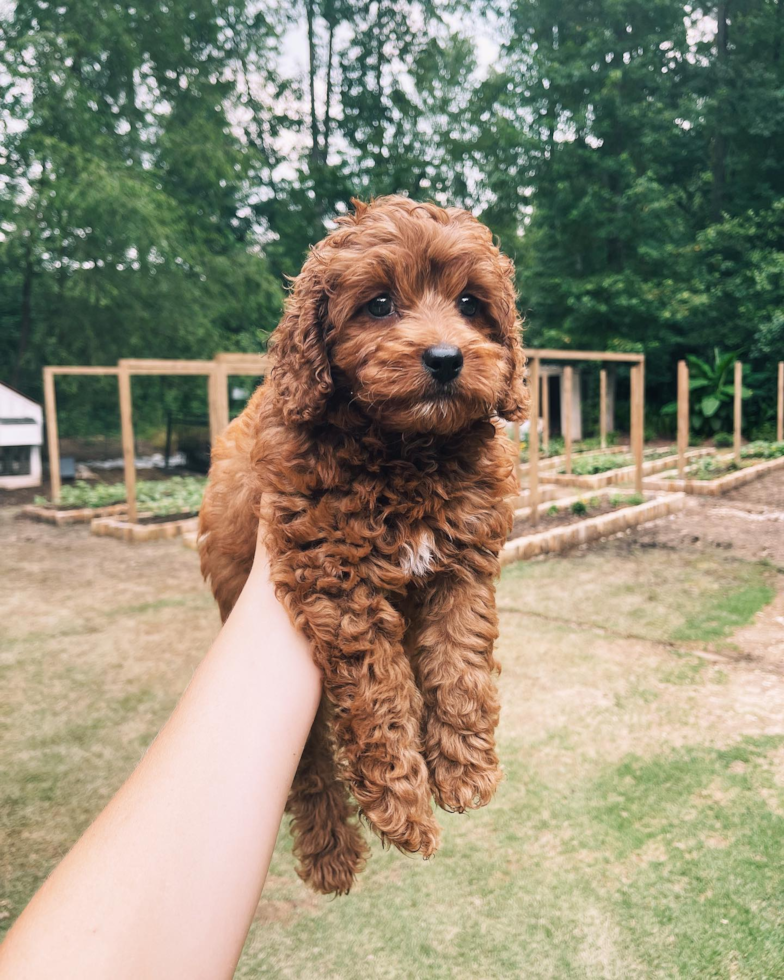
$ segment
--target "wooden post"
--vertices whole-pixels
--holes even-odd
[[[631,447],[635,464],[635,493],[642,493],[643,485],[644,410],[644,402],[643,387],[644,383],[643,364],[639,363],[631,369],[630,427]]]
[[[542,372],[540,367],[541,401],[541,409],[543,425],[542,442],[545,452],[549,451],[550,421],[549,396],[549,375]]]
[[[50,473],[51,497],[54,502],[59,500],[61,492],[61,481],[59,443],[54,375],[51,367],[43,367],[43,380],[48,453]]]
[[[573,370],[571,365],[564,367],[562,384],[563,394],[563,403],[561,407],[562,421],[562,427],[564,438],[565,464],[565,472],[570,475],[572,471],[572,396]]]
[[[130,522],[135,522],[137,517],[136,490],[135,457],[134,438],[132,419],[132,407],[130,374],[128,368],[121,366],[118,375],[122,441],[128,518]]]
[[[529,376],[529,382],[531,398],[529,413],[529,499],[531,523],[535,525],[538,521],[539,487],[538,471],[539,465],[539,435],[538,431],[539,411],[539,358],[532,358]]]
[[[218,434],[222,433],[228,426],[230,421],[230,408],[228,392],[228,368],[224,362],[220,361],[216,361],[216,392],[217,418]]]
[[[603,367],[600,371],[600,449],[606,449],[607,445],[607,371]]]
[[[678,362],[677,379],[677,437],[678,459],[678,473],[679,479],[684,479],[686,462],[685,458],[689,442],[689,371],[686,361],[682,360]]]
[[[217,438],[221,431],[220,426],[218,399],[218,383],[219,369],[217,363],[214,363],[212,372],[208,376],[208,404],[209,414],[210,442],[211,448],[214,448]]]
[[[736,464],[740,464],[741,437],[742,419],[742,362],[736,360],[734,368],[734,456]]]
[[[777,441],[780,442],[784,441],[784,361],[778,362],[778,389],[777,412]]]

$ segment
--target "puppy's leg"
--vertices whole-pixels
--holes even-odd
[[[324,665],[326,693],[335,707],[334,728],[351,787],[363,815],[383,840],[405,851],[418,852],[427,858],[437,850],[440,833],[432,812],[427,770],[421,752],[421,699],[416,687],[412,670],[401,644],[403,621],[387,601],[374,597],[364,612],[354,611],[342,616],[339,644]]]
[[[415,638],[417,676],[425,707],[424,748],[433,794],[439,807],[458,812],[488,804],[501,778],[495,747],[494,731],[499,717],[499,701],[493,674],[497,670],[492,648],[498,634],[494,587],[489,577],[463,575],[438,578],[426,593],[419,612]]]
[[[299,862],[298,875],[316,891],[325,894],[348,895],[356,875],[363,869],[367,856],[367,847],[355,817],[357,808],[350,801],[347,786],[339,779],[329,738],[326,704],[322,703],[310,734],[294,780],[286,808],[292,815],[291,831],[294,837],[294,853]]]
[[[341,769],[362,814],[384,842],[430,857],[438,847],[439,829],[433,814],[427,769],[421,751],[421,698],[415,683],[412,669],[402,645],[404,620],[387,599],[362,581],[362,577],[353,572],[354,586],[346,586],[336,561],[314,550],[306,554],[311,568],[301,568],[294,574],[285,560],[274,561],[272,572],[279,593],[294,622],[313,642],[314,659],[324,672],[324,691],[333,709],[332,723]]]

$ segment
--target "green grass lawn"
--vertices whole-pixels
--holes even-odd
[[[762,565],[654,550],[628,551],[611,544],[585,554],[510,567],[500,585],[503,717],[498,742],[507,777],[490,807],[467,815],[441,815],[443,846],[429,863],[375,846],[367,869],[351,896],[333,901],[311,894],[295,876],[288,832],[282,828],[268,882],[237,973],[242,978],[571,978],[784,978],[784,678],[743,664],[705,659],[705,653],[731,649],[733,629],[749,621],[780,585],[775,571]],[[133,547],[87,536],[82,529],[34,528],[0,551],[0,577],[11,569],[29,615],[10,617],[7,597],[0,597],[0,682],[8,708],[0,718],[0,924],[10,925],[36,887],[129,772],[169,712],[216,629],[216,616],[198,576],[194,554],[170,542]]]

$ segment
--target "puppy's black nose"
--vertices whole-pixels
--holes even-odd
[[[463,365],[463,356],[459,348],[451,345],[441,344],[427,349],[424,353],[422,359],[426,368],[438,383],[446,384],[458,377]]]

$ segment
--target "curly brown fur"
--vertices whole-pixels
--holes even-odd
[[[274,585],[294,624],[308,636],[324,678],[324,701],[288,801],[301,876],[320,892],[346,893],[366,854],[354,815],[356,808],[384,842],[429,857],[438,847],[439,833],[430,800],[458,812],[488,803],[500,778],[494,740],[499,712],[492,647],[498,632],[492,581],[499,571],[498,555],[512,524],[509,498],[515,493],[513,450],[499,419],[523,420],[527,405],[520,323],[516,312],[511,262],[498,251],[488,230],[466,212],[390,197],[359,205],[308,256],[273,339],[274,365],[269,379],[218,442],[200,520],[201,562],[225,619],[239,595],[252,563],[258,519],[264,523]],[[454,381],[439,384],[423,364],[424,351],[448,343],[463,352],[463,369]],[[366,304],[381,293],[390,295],[396,311],[383,319],[372,318]],[[457,301],[467,293],[479,300],[476,314],[468,317]]]

